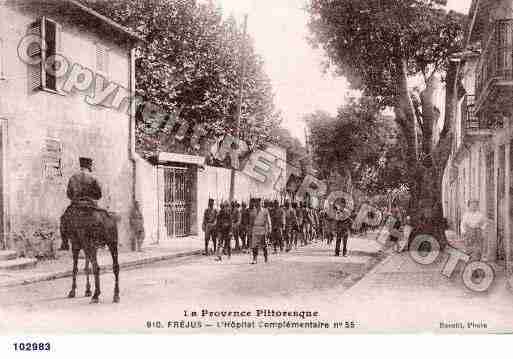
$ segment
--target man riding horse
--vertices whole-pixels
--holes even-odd
[[[89,280],[89,261],[92,266],[95,282],[95,290],[91,302],[97,304],[100,293],[100,273],[97,258],[97,247],[107,245],[113,259],[113,270],[115,277],[114,302],[119,302],[119,274],[118,251],[118,236],[116,220],[105,210],[98,207],[97,202],[102,196],[101,188],[97,180],[91,175],[92,169],[92,160],[87,158],[80,158],[80,172],[75,174],[70,178],[67,189],[67,196],[72,201],[62,216],[60,225],[62,242],[61,250],[68,250],[70,240],[73,257],[73,277],[72,288],[67,297],[74,298],[76,289],[76,279],[78,272],[78,259],[81,249],[85,252],[86,261],[85,268],[87,280],[86,289],[86,296],[92,295]]]
[[[67,193],[67,197],[71,200],[71,204],[67,208],[61,218],[61,226],[72,214],[74,208],[85,208],[98,209],[97,202],[102,196],[101,188],[97,180],[91,175],[92,169],[92,160],[88,158],[79,157],[80,171],[72,176],[68,182]],[[62,238],[62,242],[60,250],[69,250],[69,245],[68,238]]]

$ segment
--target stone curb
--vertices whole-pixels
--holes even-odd
[[[368,278],[372,276],[383,266],[393,259],[398,253],[391,251],[392,252],[385,251],[384,254],[384,258],[377,262],[368,272],[364,273],[362,277],[349,287],[344,294],[351,292],[360,286],[365,285],[365,283],[368,279]]]
[[[140,259],[131,260],[124,262],[120,262],[120,269],[125,269],[138,267],[158,262],[192,256],[202,255],[203,250],[194,250],[192,251],[162,255]],[[50,273],[45,273],[34,276],[30,278],[15,280],[3,283],[0,283],[0,288],[4,288],[13,287],[32,284],[40,282],[48,281],[70,277],[72,276],[72,270],[66,270]],[[100,265],[100,273],[111,272],[112,270],[112,264]],[[84,269],[79,270],[79,274],[85,274]]]

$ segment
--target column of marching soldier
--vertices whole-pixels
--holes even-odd
[[[216,254],[216,260],[221,261],[224,256],[231,257],[233,241],[235,251],[245,253],[252,252],[252,264],[256,264],[259,251],[263,252],[264,261],[268,263],[270,246],[275,254],[287,252],[320,240],[330,246],[335,240],[335,255],[340,257],[340,248],[343,243],[342,255],[347,256],[347,242],[352,221],[351,216],[343,216],[339,219],[333,219],[329,217],[324,209],[313,208],[305,203],[287,202],[280,204],[278,200],[271,201],[254,198],[249,201],[249,206],[245,203],[222,201],[219,208],[215,208],[213,199],[209,199],[208,206],[204,213],[202,226],[205,236],[205,250],[204,255]],[[346,204],[343,200],[333,207],[337,211],[346,211]],[[212,242],[212,248],[208,247]]]

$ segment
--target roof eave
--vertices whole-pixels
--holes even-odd
[[[76,0],[65,0],[65,1],[90,15],[95,17],[118,31],[122,32],[132,40],[136,42],[145,42],[144,38],[131,30],[123,26],[109,18],[99,13],[78,1]]]

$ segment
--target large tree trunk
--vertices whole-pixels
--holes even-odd
[[[395,76],[397,85],[397,99],[395,109],[396,120],[400,127],[407,144],[407,151],[408,149],[407,158],[408,162],[413,165],[417,160],[417,149],[416,126],[417,119],[415,109],[411,98],[408,86],[407,67],[407,63],[406,59],[399,59],[396,64],[397,71]]]
[[[397,61],[396,66],[397,100],[394,109],[396,120],[400,128],[406,143],[406,163],[409,168],[407,182],[409,188],[411,199],[411,203],[418,203],[420,187],[418,172],[418,146],[415,126],[417,123],[416,111],[411,98],[408,86],[407,68],[407,64],[406,60],[402,59]],[[410,213],[412,208],[408,208]]]
[[[451,152],[452,142],[452,134],[451,129],[455,116],[455,111],[458,99],[458,65],[451,64],[448,70],[446,80],[446,96],[444,124],[441,131],[438,142],[434,147],[431,141],[432,147],[428,157],[419,164],[418,177],[417,179],[421,185],[416,204],[416,225],[418,233],[430,234],[438,240],[442,247],[446,247],[447,241],[445,231],[447,228],[447,222],[443,215],[443,206],[442,197],[444,172]],[[428,96],[424,96],[422,103],[423,107],[423,113],[428,113],[433,110],[432,101],[430,101]]]
[[[439,111],[438,113],[434,104],[434,99],[433,97],[436,90],[436,78],[434,73],[427,79],[426,88],[422,91],[420,95],[422,110],[422,153],[425,155],[431,154],[433,145],[433,127],[436,122],[439,118]]]
[[[442,248],[446,246],[446,222],[443,216],[442,189],[444,170],[450,154],[452,143],[450,128],[454,115],[454,103],[457,73],[457,67],[451,66],[447,75],[446,114],[444,121],[444,126],[437,144],[433,144],[433,126],[438,120],[437,113],[433,104],[434,85],[430,80],[421,96],[423,122],[422,126],[423,133],[422,140],[422,156],[413,156],[411,152],[416,153],[416,137],[413,129],[417,121],[416,115],[407,86],[404,63],[401,78],[398,82],[398,105],[395,111],[400,126],[408,144],[408,150],[407,163],[410,174],[408,180],[411,198],[409,212],[415,228],[414,234],[429,234],[438,240]]]

